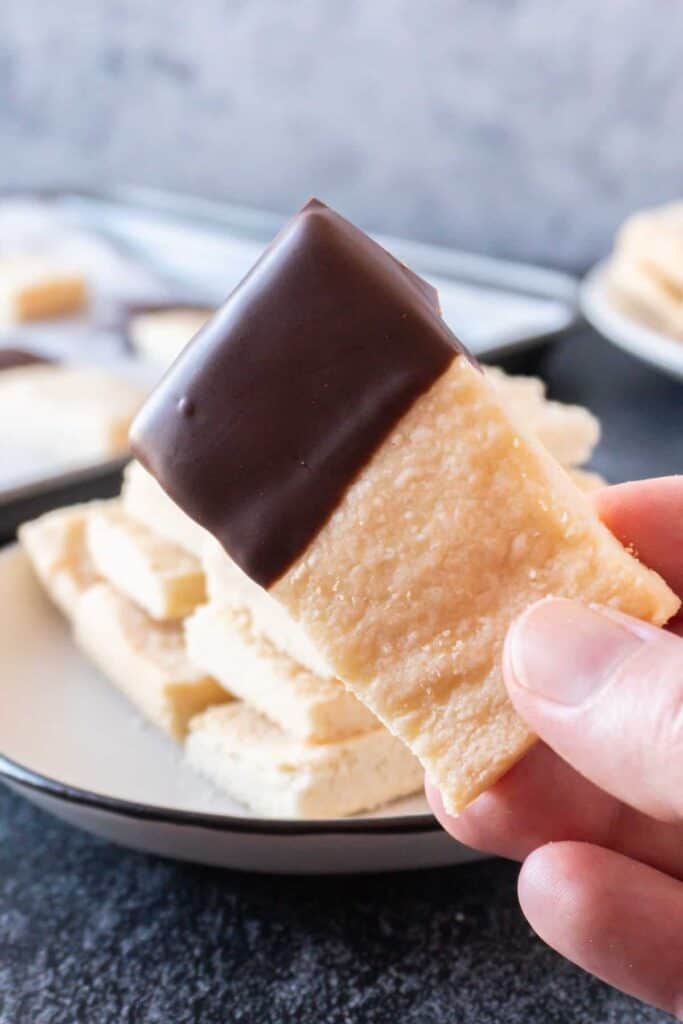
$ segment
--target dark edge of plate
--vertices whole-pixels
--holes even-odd
[[[60,782],[33,770],[0,753],[0,779],[30,790],[55,798],[63,802],[91,808],[122,817],[183,827],[199,828],[226,833],[246,833],[266,836],[344,834],[398,834],[439,832],[442,826],[428,813],[372,819],[367,818],[296,820],[253,818],[211,814],[154,806],[102,795]]]

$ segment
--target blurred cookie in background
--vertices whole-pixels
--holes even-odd
[[[109,458],[124,454],[128,448],[128,431],[131,421],[145,396],[145,388],[122,375],[101,367],[65,366],[40,360],[4,370],[0,375],[0,434],[3,450],[32,451],[70,463],[86,462],[92,459]]]
[[[74,315],[85,309],[89,301],[85,277],[80,271],[28,255],[18,255],[0,258],[0,325],[13,325]]]
[[[617,234],[614,249],[606,271],[606,285],[610,298],[616,306],[635,318],[679,340],[683,340],[683,200],[636,213],[628,219]]]
[[[176,357],[212,315],[213,309],[202,305],[168,304],[129,307],[125,332],[130,347],[138,356],[161,369],[165,369]]]
[[[537,377],[507,374],[499,367],[485,366],[485,372],[498,389],[508,410],[531,431],[565,468],[579,467],[589,460],[600,437],[600,421],[584,406],[563,403],[547,398],[545,382]]]

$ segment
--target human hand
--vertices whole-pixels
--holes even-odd
[[[683,1019],[683,638],[683,616],[664,631],[606,609],[595,609],[560,599],[546,599],[527,610],[509,629],[504,654],[504,679],[516,709],[543,741],[456,819],[446,814],[438,792],[427,783],[427,797],[444,828],[459,841],[489,852],[523,861],[517,888],[522,910],[536,932],[557,951],[608,982]],[[596,494],[600,516],[617,537],[683,595],[683,476],[619,485]]]

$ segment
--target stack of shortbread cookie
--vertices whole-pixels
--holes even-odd
[[[303,630],[269,594],[247,577],[203,529],[186,516],[137,462],[129,464],[120,498],[57,510],[21,527],[20,539],[44,588],[71,622],[76,642],[93,663],[150,721],[183,744],[188,762],[239,802],[266,816],[323,818],[354,814],[420,790],[423,773],[416,759],[333,674]],[[542,383],[533,378],[509,378],[499,370],[489,370],[516,415],[523,416],[547,447],[587,490],[599,484],[599,478],[576,467],[589,458],[599,434],[598,422],[584,409],[547,401]]]
[[[675,202],[637,213],[629,218],[619,231],[606,273],[607,287],[616,304],[635,317],[678,339],[683,339],[683,202]]]

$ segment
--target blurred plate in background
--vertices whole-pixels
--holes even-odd
[[[93,300],[90,315],[67,320],[12,326],[5,342],[27,346],[68,362],[95,363],[141,377],[150,388],[164,368],[143,363],[130,352],[125,335],[125,310],[130,303],[220,304],[248,271],[284,220],[268,212],[146,189],[123,187],[99,193],[66,188],[8,192],[0,200],[1,252],[21,246],[23,232],[34,250],[52,252],[56,258],[66,258],[87,276]],[[489,360],[539,344],[570,328],[577,316],[577,285],[573,278],[562,273],[396,238],[382,237],[377,240],[438,287],[445,320],[475,354]],[[0,539],[8,537],[30,509],[31,516],[51,506],[54,493],[60,490],[62,504],[72,488],[88,483],[96,495],[98,479],[111,475],[112,463],[78,466],[36,458],[33,453],[0,452]]]
[[[580,308],[587,321],[609,341],[643,361],[675,378],[683,380],[683,342],[638,321],[618,308],[610,297],[606,284],[606,261],[602,261],[587,274],[580,287]]]
[[[220,304],[254,263],[286,218],[264,211],[138,187],[123,187],[100,194],[58,193],[55,200],[74,221],[118,242],[154,273],[174,282],[197,301]],[[565,273],[388,236],[376,236],[379,242],[438,288],[445,320],[476,355],[489,357],[536,344],[569,328],[577,318],[577,281]]]

